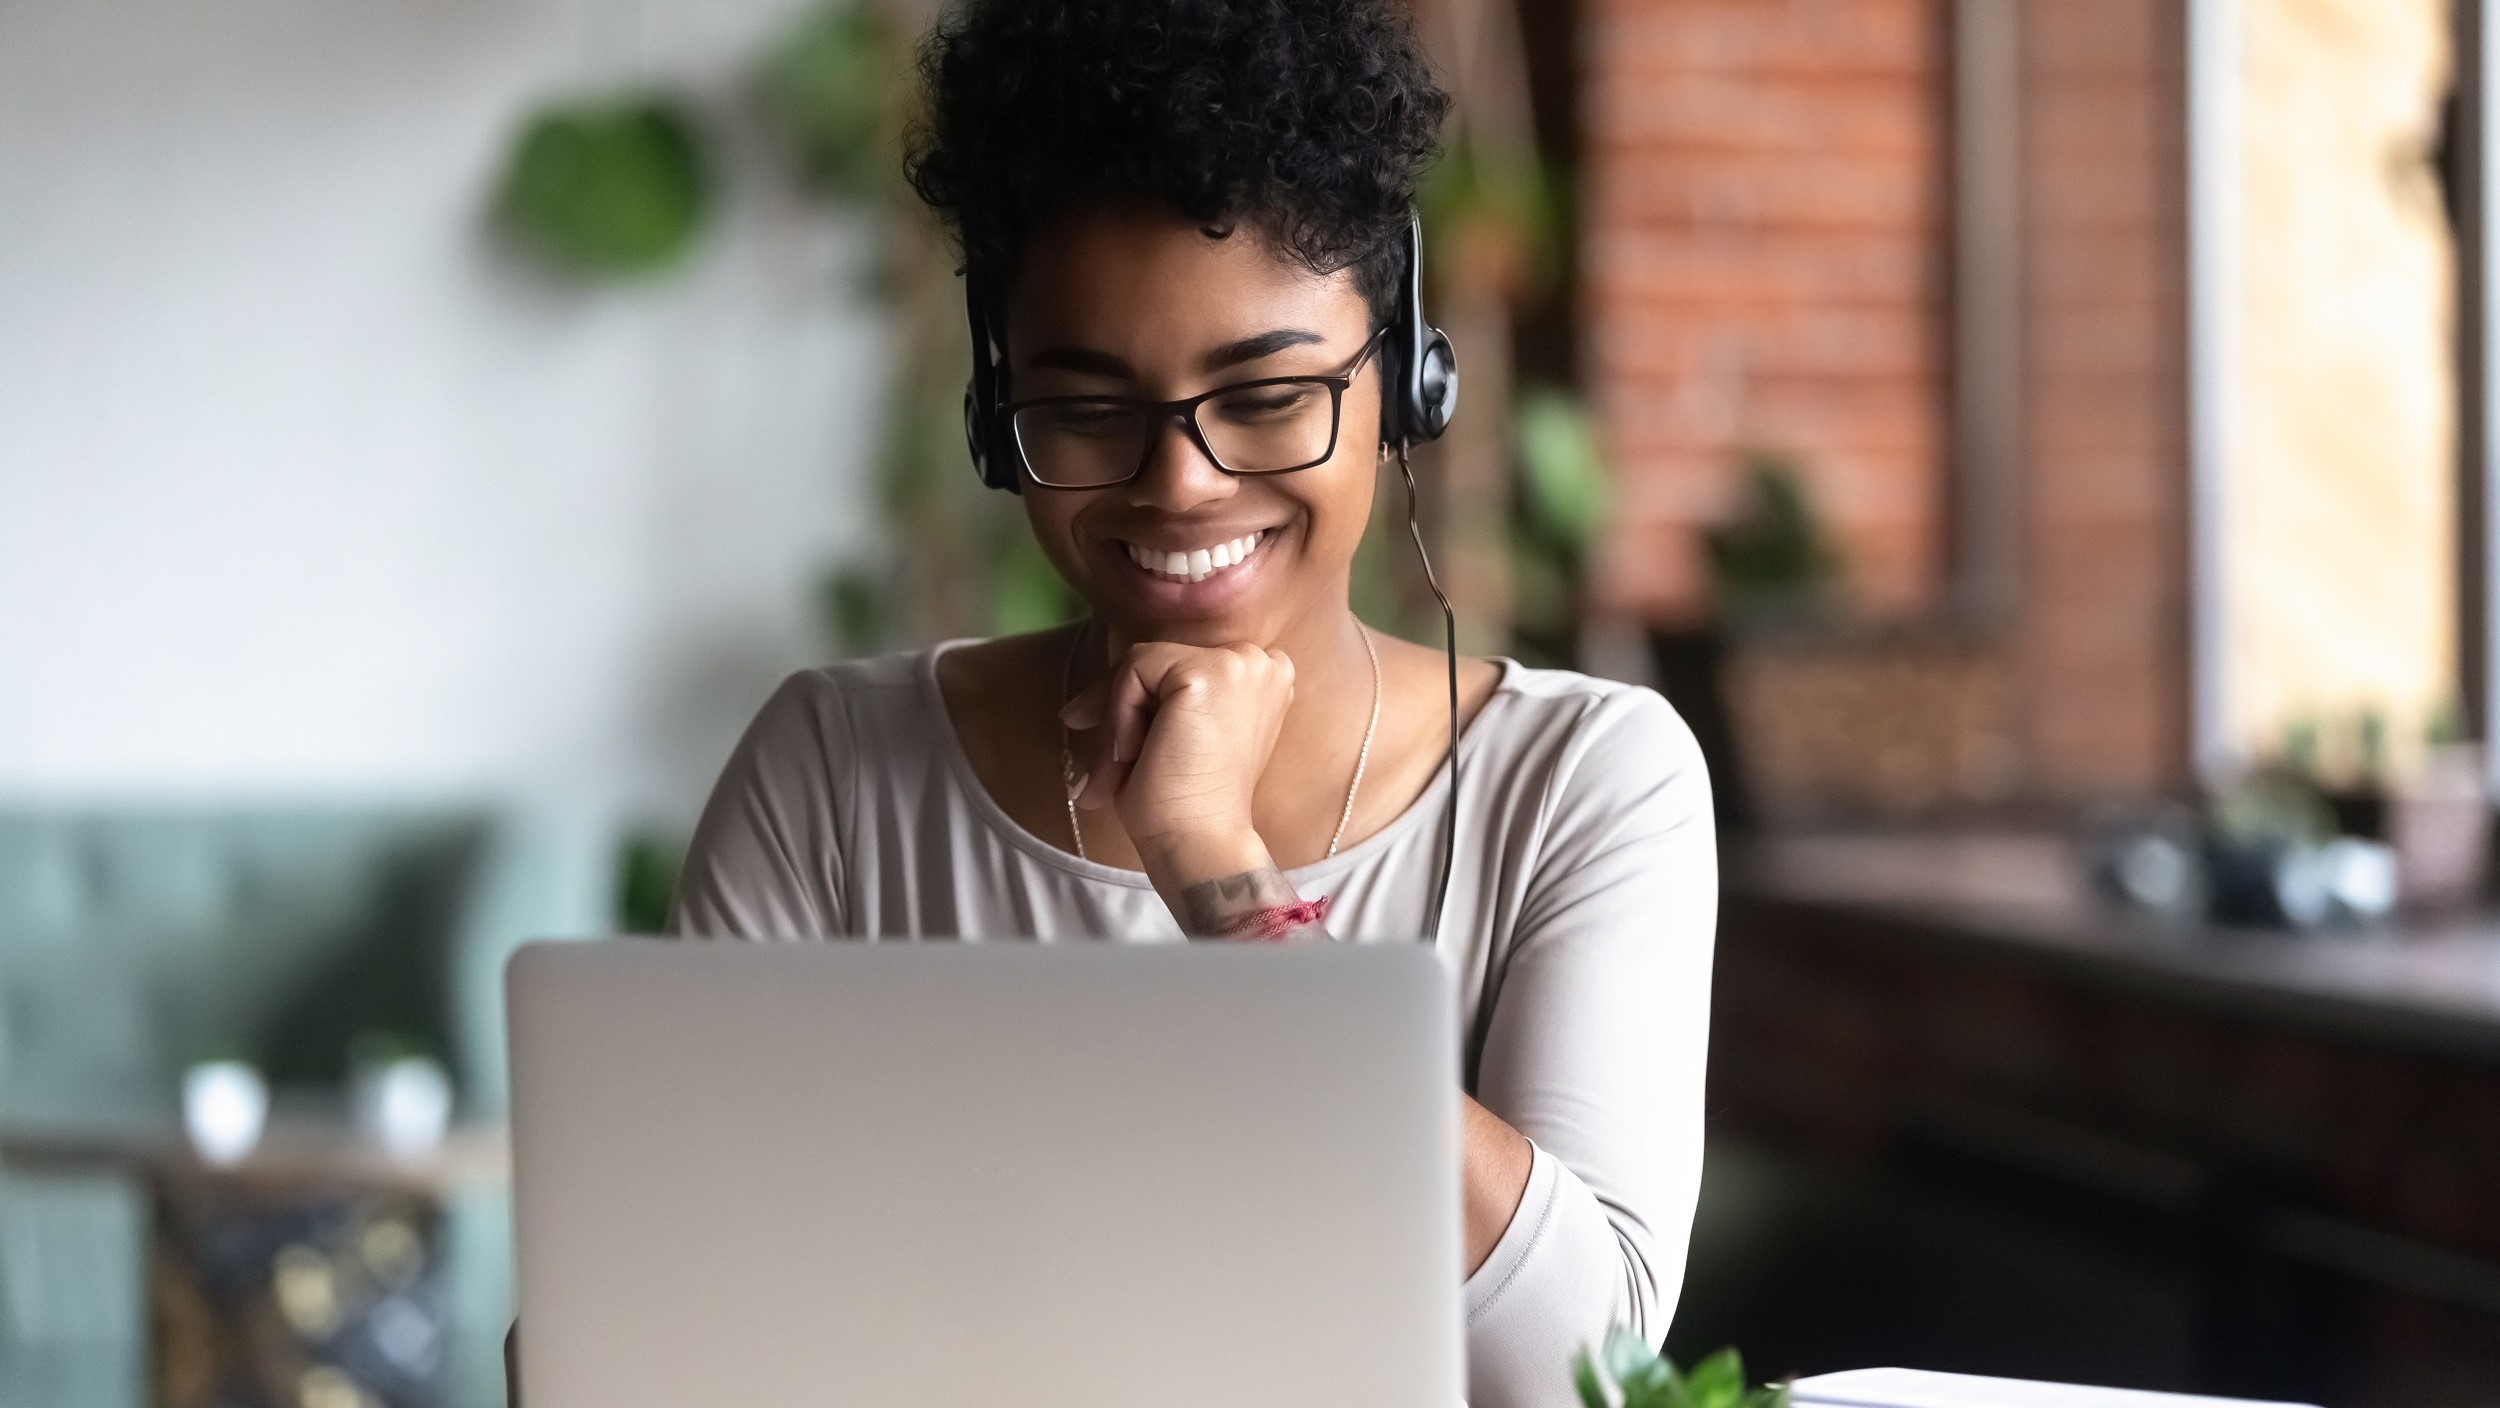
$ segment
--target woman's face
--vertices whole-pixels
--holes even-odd
[[[1238,477],[1217,469],[1174,417],[1153,430],[1143,472],[1125,484],[1076,490],[1025,484],[1024,504],[1043,550],[1118,638],[1195,644],[1278,643],[1301,622],[1318,622],[1345,608],[1351,560],[1369,519],[1378,460],[1381,382],[1377,355],[1365,363],[1344,395],[1333,453],[1314,467],[1289,473]],[[1094,206],[1074,211],[1045,228],[1028,249],[1007,300],[1012,399],[1097,395],[1173,400],[1258,378],[1341,374],[1369,345],[1370,314],[1349,270],[1318,276],[1276,253],[1246,225],[1219,239],[1176,215],[1146,206]],[[1219,407],[1209,405],[1200,423],[1217,436]]]

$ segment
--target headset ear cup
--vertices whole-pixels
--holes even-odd
[[[1459,385],[1458,369],[1454,348],[1445,334],[1436,328],[1428,328],[1425,347],[1410,388],[1415,401],[1413,422],[1419,439],[1437,439],[1449,426],[1457,408]]]
[[[1015,456],[1003,452],[996,418],[982,414],[975,386],[968,385],[964,400],[965,433],[970,457],[982,483],[988,487],[1021,495],[1022,483]]]

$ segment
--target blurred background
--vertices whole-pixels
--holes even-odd
[[[2486,887],[2491,769],[2494,30],[2478,0],[1413,0],[1458,110],[1426,194],[1429,301],[1466,367],[1466,413],[1424,466],[1426,520],[1469,647],[1656,685],[1679,705],[1712,757],[1725,855],[1709,1169],[1673,1351],[1742,1347],[1758,1376],[1886,1363],[2369,1406],[2500,1402],[2500,941]],[[961,446],[964,331],[953,263],[894,169],[927,0],[403,0],[11,0],[0,8],[0,1405],[494,1405],[510,1288],[498,965],[527,936],[656,929],[696,810],[743,724],[783,674],[827,659],[1060,622],[1075,609],[1003,496],[981,492]],[[1438,632],[1386,494],[1356,589],[1367,618],[1426,639]]]

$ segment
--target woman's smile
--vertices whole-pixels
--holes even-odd
[[[1246,562],[1266,536],[1267,530],[1255,530],[1208,547],[1160,549],[1133,542],[1122,542],[1130,556],[1140,568],[1166,580],[1195,583]]]
[[[1141,618],[1203,617],[1227,611],[1246,600],[1266,578],[1268,566],[1286,530],[1282,525],[1236,531],[1228,527],[1182,528],[1107,538],[1105,555],[1113,560],[1097,580],[1108,590],[1126,597]]]

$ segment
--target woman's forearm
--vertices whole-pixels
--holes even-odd
[[[1462,1143],[1465,1270],[1470,1277],[1482,1266],[1507,1231],[1528,1186],[1534,1156],[1530,1141],[1471,1097],[1462,1096]]]
[[[1245,917],[1274,906],[1292,904],[1300,898],[1255,836],[1189,848],[1189,852],[1147,856],[1149,874],[1186,933],[1206,935],[1223,934]],[[1526,1190],[1534,1158],[1530,1141],[1470,1097],[1462,1096],[1462,1151],[1465,1270],[1470,1275],[1484,1263],[1507,1230]],[[1317,924],[1309,926],[1312,937],[1326,937]]]

